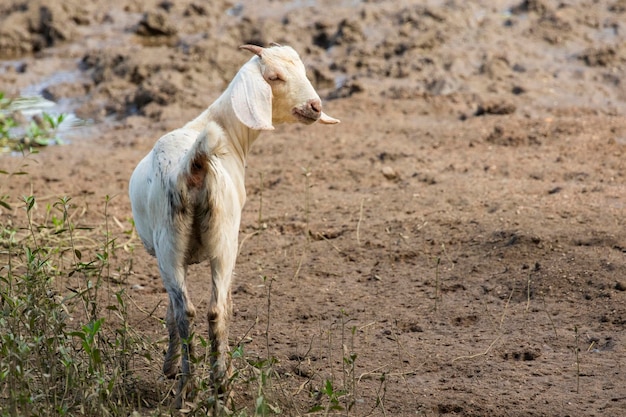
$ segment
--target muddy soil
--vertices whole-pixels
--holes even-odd
[[[36,194],[42,203],[72,195],[75,222],[102,232],[106,196],[112,197],[106,210],[121,245],[113,261],[135,301],[132,316],[145,336],[159,339],[167,334],[158,320],[146,320],[147,311],[164,318],[166,302],[155,263],[131,234],[128,180],[134,167],[160,136],[193,118],[219,95],[249,56],[236,48],[243,43],[291,45],[300,53],[329,114],[343,121],[339,126],[283,126],[258,138],[248,159],[247,184],[249,198],[243,216],[240,239],[242,244],[233,291],[232,343],[245,338],[247,355],[276,358],[280,382],[271,399],[287,415],[301,415],[327,398],[315,395],[329,379],[348,390],[354,402],[350,415],[569,416],[626,416],[626,4],[623,0],[523,1],[285,1],[234,2],[102,0],[57,2],[4,0],[0,6],[0,89],[12,97],[34,91],[94,123],[72,134],[69,145],[50,147],[27,159],[29,175],[1,179],[0,192],[12,195],[13,211],[0,207],[2,222],[19,225],[24,219],[18,196]],[[202,333],[210,290],[208,266],[204,264],[190,268],[189,281],[199,313],[198,331]],[[25,163],[21,157],[2,155],[0,169],[11,172]],[[158,384],[159,362],[145,384]],[[244,405],[254,401],[242,393],[234,398]],[[44,219],[44,207],[35,214]]]

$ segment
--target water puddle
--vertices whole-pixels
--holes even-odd
[[[57,102],[47,99],[41,94],[46,88],[64,82],[74,82],[80,75],[73,71],[64,71],[55,73],[36,84],[31,85],[21,90],[18,98],[0,98],[0,154],[13,153],[18,154],[21,149],[31,147],[37,147],[64,144],[71,144],[73,140],[83,136],[85,128],[93,125],[93,121],[81,119],[72,111],[76,101],[69,99],[62,99]]]
[[[81,132],[84,128],[93,125],[92,121],[81,119],[68,109],[70,103],[56,103],[47,99],[40,95],[32,95],[30,96],[23,96],[9,101],[5,99],[0,112],[0,153],[9,153],[18,152],[22,148],[66,144],[71,144],[73,140],[82,136]]]

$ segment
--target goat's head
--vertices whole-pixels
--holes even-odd
[[[239,48],[253,52],[256,56],[251,59],[239,72],[233,81],[233,87],[231,98],[235,114],[241,122],[250,128],[260,130],[272,130],[274,124],[297,122],[307,124],[311,124],[317,121],[324,124],[335,124],[340,122],[322,112],[321,100],[306,76],[305,67],[297,53],[291,47],[278,45],[268,48],[252,45],[244,45]]]

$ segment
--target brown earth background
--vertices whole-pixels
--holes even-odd
[[[625,416],[626,407],[626,1],[388,1],[314,0],[249,2],[169,0],[19,1],[1,0],[0,9],[0,90],[11,96],[38,94],[56,103],[55,110],[75,113],[89,125],[65,131],[67,145],[46,148],[26,159],[9,154],[0,155],[0,169],[9,172],[25,169],[31,175],[0,178],[0,193],[12,196],[12,210],[0,207],[0,222],[15,228],[26,223],[19,196],[37,195],[36,221],[45,221],[45,206],[64,196],[72,196],[72,221],[102,234],[106,215],[119,248],[110,262],[133,299],[130,318],[143,336],[164,342],[165,298],[155,261],[144,251],[132,228],[127,186],[133,168],[161,135],[186,123],[211,104],[250,55],[237,49],[243,43],[291,45],[300,53],[327,112],[343,122],[336,126],[283,126],[262,135],[252,148],[247,171],[248,199],[239,236],[242,243],[233,290],[232,345],[244,338],[246,356],[275,359],[279,380],[270,399],[286,415],[302,415],[321,402],[319,393],[328,379],[338,387],[349,385],[354,407],[343,415],[576,416]],[[199,314],[195,329],[203,335],[210,287],[209,268],[204,264],[190,268],[189,282]],[[147,408],[167,398],[167,382],[160,380],[160,356],[142,373]],[[255,401],[243,386],[234,396],[242,408]],[[346,369],[344,358],[354,357],[354,369]]]

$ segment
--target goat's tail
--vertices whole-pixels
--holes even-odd
[[[183,158],[182,171],[178,181],[183,180],[188,189],[198,189],[204,186],[208,172],[211,168],[210,164],[214,163],[213,159],[222,155],[225,151],[224,134],[221,128],[215,123],[211,122],[207,126],[198,136],[195,142]]]

